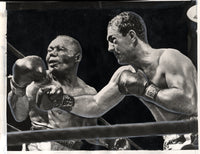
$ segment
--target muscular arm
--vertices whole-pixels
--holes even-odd
[[[28,102],[27,98],[26,96],[20,97],[16,95],[11,91],[10,91],[8,95],[8,103],[10,107],[11,111],[12,114],[16,121],[19,122],[23,121],[28,117],[29,105],[27,102]]]
[[[29,106],[28,99],[26,93],[27,92],[26,89],[27,86],[34,81],[41,82],[45,79],[46,75],[46,69],[45,65],[43,61],[40,57],[32,55],[33,56],[28,56],[17,60],[14,64],[12,68],[12,72],[13,76],[10,83],[11,87],[11,91],[8,95],[8,102],[10,106],[11,110],[12,113],[16,121],[22,121],[26,119],[28,115]]]
[[[95,95],[85,95],[77,97],[75,97],[75,105],[72,110],[71,113],[73,113],[80,116],[91,118],[96,118],[101,116],[107,112],[112,108],[118,104],[124,97],[124,95],[123,95],[119,92],[118,87],[117,85],[113,83],[109,83],[108,85],[103,88],[100,92]]]
[[[107,112],[115,106],[120,103],[120,101],[126,96],[119,92],[118,85],[118,80],[120,75],[122,71],[127,70],[135,71],[132,66],[125,66],[121,67],[115,72],[110,81],[104,88],[95,95],[85,95],[77,97],[75,97],[75,105],[72,110],[71,113],[73,113],[80,116],[91,118],[96,118],[101,116]]]
[[[197,110],[197,94],[196,79],[197,81],[196,74],[196,69],[188,58],[176,52],[174,53],[170,53],[170,51],[168,55],[163,55],[163,56],[161,60],[161,64],[160,64],[164,71],[167,85],[168,85],[168,88],[160,90],[157,95],[156,100],[157,103],[161,106],[165,108],[176,112],[185,114],[189,115],[192,114],[196,114]]]

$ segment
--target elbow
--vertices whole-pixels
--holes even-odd
[[[13,116],[15,120],[15,121],[20,122],[22,122],[27,119],[24,117],[17,116]]]
[[[27,116],[25,115],[21,115],[16,113],[18,112],[14,109],[11,109],[12,116],[14,117],[15,121],[20,122],[24,121],[25,119],[26,121]]]
[[[94,98],[94,103],[92,105],[92,114],[91,114],[93,118],[97,118],[101,117],[106,113],[113,107],[107,104],[110,104],[108,103],[104,103],[108,101],[106,101],[101,99],[102,98],[97,95],[95,95]]]
[[[198,113],[197,108],[197,99],[193,97],[189,97],[188,100],[188,108],[187,113],[190,115],[197,115],[197,111]]]
[[[113,105],[111,106],[108,101],[105,101],[104,96],[103,98],[101,94],[99,95],[91,95],[84,97],[76,97],[75,100],[75,104],[71,111],[70,112],[76,115],[87,118],[98,118],[105,114]]]
[[[88,119],[89,118],[98,118],[104,115],[105,113],[105,108],[104,110],[103,105],[100,105],[96,103],[96,101],[92,103],[87,107],[86,111],[87,110],[85,113]]]
[[[11,108],[11,112],[13,117],[14,117],[15,121],[20,122],[24,122],[22,121],[26,120],[27,116],[27,114],[23,113],[25,114],[21,114],[17,113],[16,109]]]
[[[188,115],[197,115],[197,98],[195,96],[191,95],[190,96],[188,95],[184,97],[183,96],[184,100],[181,100],[185,102],[185,113]]]
[[[91,109],[87,112],[86,113],[86,117],[89,118],[98,118],[102,116],[103,114],[104,116],[104,110],[96,104],[94,106],[94,104],[88,108],[90,108]]]

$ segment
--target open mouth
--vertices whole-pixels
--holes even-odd
[[[54,60],[49,60],[48,64],[49,64],[50,67],[53,67],[57,65],[58,63],[58,61]]]

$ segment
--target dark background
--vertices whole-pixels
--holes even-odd
[[[179,50],[185,55],[190,57],[196,67],[196,43],[194,30],[197,25],[189,20],[186,15],[187,10],[195,3],[193,2],[142,2],[117,2],[112,1],[80,2],[76,1],[74,2],[17,2],[8,2],[7,5],[8,14],[7,29],[7,40],[17,49],[26,56],[31,55],[36,55],[41,56],[45,61],[46,51],[47,47],[51,40],[60,34],[68,35],[73,37],[79,41],[83,50],[83,58],[78,71],[78,76],[91,86],[93,86],[98,91],[104,87],[108,82],[112,75],[119,66],[113,54],[107,51],[106,30],[108,22],[111,18],[123,11],[133,11],[142,16],[146,24],[148,33],[148,38],[150,45],[154,48],[174,48]],[[137,98],[131,97],[126,97],[120,104],[103,116],[106,120],[112,124],[147,122],[154,121],[154,119],[149,111]],[[162,149],[162,145],[163,141],[162,137],[138,137],[132,139],[145,150],[157,150]],[[30,123],[29,119],[20,123],[15,122],[8,106],[7,111],[7,122],[12,125],[22,130],[28,130],[30,127]],[[7,60],[7,75],[11,74],[12,66],[17,58],[12,52],[8,51]],[[20,150],[22,147],[8,147],[8,150]],[[88,149],[102,149],[97,147],[92,147],[88,145]],[[192,40],[192,44],[188,44],[189,40]],[[9,83],[8,85],[8,91],[10,90]]]

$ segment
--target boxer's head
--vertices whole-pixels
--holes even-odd
[[[120,64],[127,63],[130,61],[132,57],[128,56],[137,44],[138,40],[139,39],[144,42],[147,43],[147,33],[145,24],[142,18],[137,14],[133,12],[123,12],[116,16],[109,22],[107,30],[108,30],[107,39],[109,43],[109,45],[108,50],[114,53],[117,59]]]
[[[120,33],[125,37],[130,30],[136,31],[135,32],[138,38],[140,38],[142,41],[147,43],[147,32],[145,23],[141,16],[133,12],[130,12],[126,11],[128,12],[123,12],[116,16],[109,22],[108,27],[116,27]]]
[[[80,45],[78,41],[73,38],[69,36],[63,35],[59,35],[61,36],[57,36],[49,45],[47,51],[48,51],[47,54],[46,59],[50,72],[55,73],[61,73],[61,74],[65,72],[76,71],[81,60],[82,56],[82,50]]]

